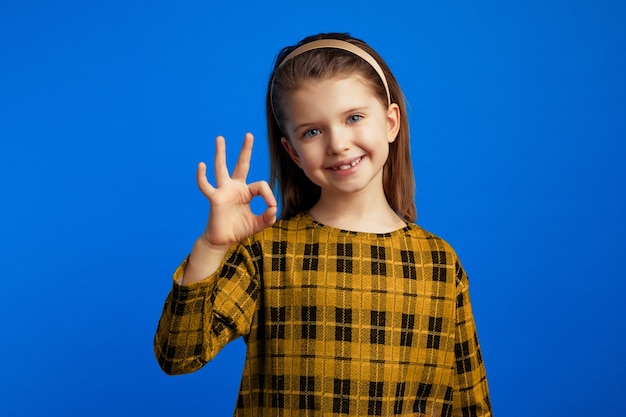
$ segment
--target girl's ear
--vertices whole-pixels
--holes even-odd
[[[289,140],[288,138],[282,137],[281,139],[281,143],[291,158],[298,167],[302,168],[300,163],[299,156],[296,151],[295,149]]]
[[[399,132],[400,128],[400,108],[396,103],[392,103],[387,109],[387,139],[390,144],[395,141]]]

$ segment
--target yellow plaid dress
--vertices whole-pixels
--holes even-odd
[[[214,357],[224,345],[242,335],[248,345],[235,416],[491,416],[487,379],[481,355],[469,298],[467,277],[453,249],[443,240],[412,224],[391,233],[379,234],[344,231],[323,225],[302,214],[288,220],[282,220],[232,248],[215,275],[186,287],[177,284],[183,273],[186,261],[176,271],[172,290],[167,298],[154,340],[155,354],[162,369],[170,375],[196,371]]]

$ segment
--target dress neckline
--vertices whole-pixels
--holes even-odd
[[[403,227],[384,233],[368,232],[344,229],[328,225],[325,224],[313,219],[308,212],[303,212],[297,216],[315,228],[326,231],[333,234],[348,234],[357,236],[381,238],[392,237],[398,235],[403,235],[412,229],[417,225],[407,222]]]

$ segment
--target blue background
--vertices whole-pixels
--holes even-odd
[[[41,416],[232,415],[245,347],[241,340],[232,343],[200,372],[172,378],[161,373],[152,354],[152,339],[173,271],[204,227],[208,205],[195,186],[195,170],[198,160],[212,161],[214,136],[226,135],[231,168],[246,130],[258,135],[250,181],[268,177],[263,101],[267,79],[277,50],[310,34],[325,31],[347,31],[368,41],[387,60],[409,98],[419,224],[447,239],[456,248],[470,276],[474,309],[487,367],[495,415],[506,416],[576,416],[623,415],[623,392],[626,387],[624,285],[626,93],[626,3],[619,1],[397,1],[393,2],[285,1],[252,2],[152,1],[1,1],[0,8],[0,258],[2,285],[0,292],[0,416]]]

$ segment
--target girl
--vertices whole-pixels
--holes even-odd
[[[266,102],[272,185],[277,183],[282,208],[277,222],[277,203],[269,184],[262,182],[246,184],[253,139],[248,133],[231,177],[226,169],[224,138],[217,137],[215,164],[216,188],[206,180],[206,166],[201,162],[197,174],[198,186],[211,204],[207,227],[177,271],[155,337],[155,354],[162,369],[169,374],[193,372],[211,360],[226,343],[242,335],[248,346],[235,416],[317,416],[340,415],[363,416],[491,416],[486,376],[470,304],[467,277],[453,249],[446,242],[415,225],[414,187],[409,147],[409,131],[402,90],[384,61],[366,43],[343,34],[324,34],[311,37],[281,51],[269,82]],[[249,203],[254,196],[262,196],[268,208],[258,216],[251,212]]]

